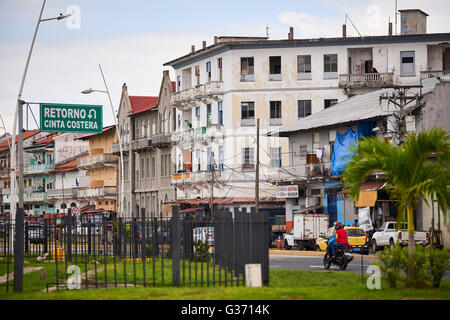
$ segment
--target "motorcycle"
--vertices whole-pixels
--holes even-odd
[[[348,263],[350,263],[353,259],[353,255],[352,257],[348,251],[345,250],[349,248],[347,247],[339,247],[336,249],[336,253],[334,258],[331,257],[330,250],[328,246],[323,261],[325,269],[329,269],[332,263],[333,264],[338,265],[341,270],[346,270]]]

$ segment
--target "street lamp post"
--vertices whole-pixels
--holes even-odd
[[[11,224],[15,224],[15,234],[14,251],[15,255],[14,264],[14,291],[18,292],[22,291],[23,270],[24,258],[24,200],[23,159],[23,107],[22,94],[25,81],[33,49],[40,23],[46,21],[57,20],[61,20],[71,15],[62,15],[52,18],[42,19],[42,14],[45,6],[46,0],[44,0],[42,6],[33,37],[30,49],[27,58],[24,72],[22,78],[17,100],[13,129],[12,140],[11,165],[11,194],[10,217]],[[15,141],[16,137],[17,125],[18,124],[19,137],[18,146],[19,164],[18,180],[19,187],[18,198],[19,206],[16,214],[16,202],[15,198],[16,190],[16,145]]]
[[[124,161],[122,144],[122,140],[120,132],[118,123],[116,118],[116,114],[113,105],[107,85],[102,69],[99,63],[99,68],[102,76],[106,91],[104,90],[95,90],[91,88],[82,91],[83,94],[90,94],[96,92],[106,93],[108,96],[112,113],[118,136],[119,148],[120,155],[121,177],[121,184],[120,188],[119,201],[120,205],[119,207],[119,211],[121,215],[123,214],[124,182],[124,166],[123,161]]]

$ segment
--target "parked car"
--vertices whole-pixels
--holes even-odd
[[[366,233],[363,228],[357,227],[343,227],[347,232],[348,240],[350,247],[349,251],[356,252],[360,252],[363,254],[368,254],[369,248],[368,237]],[[327,241],[334,233],[334,227],[332,227],[327,230],[326,234],[316,240],[316,245],[315,247],[316,251],[326,251],[327,245]]]
[[[197,227],[193,229],[193,241],[195,242],[199,241],[208,242],[209,245],[214,245],[214,227]]]
[[[385,246],[392,246],[398,242],[400,245],[404,246],[408,245],[408,238],[407,223],[403,223],[402,229],[397,230],[397,222],[385,222],[373,235],[371,245],[373,252],[378,250]],[[425,231],[415,231],[414,236],[415,244],[425,246],[429,245],[429,233]]]

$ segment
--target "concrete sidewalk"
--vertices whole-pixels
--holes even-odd
[[[325,252],[319,251],[303,251],[291,249],[292,250],[274,249],[269,249],[269,254],[291,255],[308,256],[319,256],[323,257],[325,254]],[[374,255],[370,254],[368,255],[363,255],[364,260],[365,259],[373,259],[377,258]],[[356,253],[351,253],[354,257],[354,259],[360,258],[361,255]]]

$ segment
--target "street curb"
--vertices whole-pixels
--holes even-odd
[[[291,255],[308,256],[318,256],[323,257],[325,253],[324,252],[316,251],[310,251],[290,250],[276,250],[270,249],[269,254]],[[374,259],[377,258],[373,255],[363,255],[364,260],[365,259]],[[354,259],[359,259],[361,255],[359,254],[352,253],[352,255],[356,258]]]

